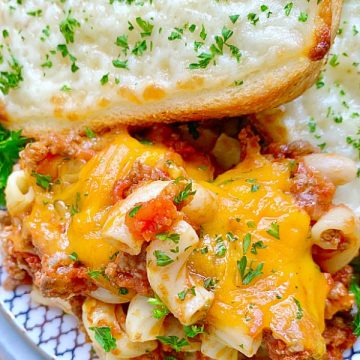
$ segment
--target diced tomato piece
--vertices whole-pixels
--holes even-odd
[[[167,232],[172,226],[179,216],[177,210],[177,209],[172,200],[165,196],[159,194],[159,196],[147,202],[141,204],[141,206],[135,215],[130,216],[131,210],[126,216],[125,222],[133,236],[137,238],[142,238],[149,241],[155,238],[156,234]]]

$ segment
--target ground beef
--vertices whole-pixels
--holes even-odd
[[[170,180],[169,175],[162,169],[161,169],[143,164],[137,160],[134,164],[128,175],[124,178],[117,181],[116,182],[113,189],[113,195],[114,203],[125,198],[138,187],[145,182],[151,181],[162,180]]]
[[[32,278],[29,274],[28,264],[26,262],[24,258],[17,257],[11,254],[12,243],[9,241],[3,244],[5,249],[4,253],[5,253],[3,264],[7,272],[8,276],[4,284],[4,287],[9,290],[13,290],[15,288],[20,285],[26,285],[32,283]]]
[[[310,216],[312,220],[318,220],[323,214],[329,210],[332,205],[332,201],[336,188],[334,184],[324,178],[319,174],[306,167],[303,162],[299,162],[298,166],[291,181],[290,191],[295,198],[299,206],[305,209]]]
[[[296,159],[296,158],[314,153],[318,153],[319,149],[313,146],[313,145],[306,141],[298,140],[286,145],[277,143],[271,143],[265,150],[266,153],[272,154],[275,158],[279,159],[284,158]]]
[[[263,341],[268,353],[270,359],[275,360],[307,360],[311,359],[311,353],[308,351],[295,352],[291,352],[283,341],[274,338],[270,330],[265,330],[263,336]]]
[[[27,284],[31,284],[36,272],[40,271],[41,267],[40,258],[36,254],[28,252],[20,252],[15,250],[13,241],[10,238],[9,233],[3,230],[2,233],[1,239],[4,256],[3,264],[7,272],[8,276],[4,285],[7,289],[12,290],[17,286]],[[12,226],[9,228],[13,228]]]
[[[147,295],[151,295],[152,291],[149,283],[147,278],[146,267],[146,253],[144,249],[140,254],[136,256],[132,256],[126,253],[122,252],[119,253],[114,261],[108,264],[105,270],[105,274],[109,277],[110,282],[113,286],[122,287],[126,288],[131,289],[140,294]]]
[[[67,299],[75,295],[84,295],[96,289],[96,286],[89,277],[87,268],[78,262],[71,261],[65,254],[60,254],[62,255],[46,256],[42,257],[42,269],[35,274],[34,283],[45,297],[58,297]]]
[[[352,267],[348,265],[343,268],[332,275],[331,287],[328,296],[326,300],[325,315],[325,319],[331,319],[337,312],[350,310],[352,307],[354,302],[353,297],[349,292],[349,288],[353,273]]]
[[[212,167],[210,156],[202,151],[197,147],[195,147],[195,143],[191,144],[187,141],[183,139],[181,132],[176,127],[168,125],[162,124],[156,124],[144,133],[145,137],[155,143],[165,145],[168,149],[173,151],[181,155],[184,160],[192,162],[196,162],[206,166]]]
[[[333,319],[326,322],[326,328],[323,334],[326,342],[328,359],[331,360],[342,360],[343,358],[342,354],[345,350],[350,348],[356,342],[356,337],[353,333],[352,326],[352,320],[350,315],[346,314],[342,317],[338,316],[334,317]]]
[[[78,133],[72,131],[68,133],[51,133],[40,137],[39,141],[29,143],[21,153],[20,156],[20,163],[22,168],[26,169],[30,172],[49,173],[49,171],[41,171],[47,167],[47,162],[51,166],[57,159],[62,160],[65,158],[74,158],[86,160],[90,160],[95,155],[94,144],[88,138],[80,136]]]

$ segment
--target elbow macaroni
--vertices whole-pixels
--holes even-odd
[[[324,249],[331,249],[335,251],[328,257],[321,261],[321,265],[324,270],[333,273],[339,270],[350,262],[358,253],[360,245],[360,230],[359,221],[353,211],[344,205],[340,205],[335,207],[334,207],[322,216],[312,228],[311,233],[314,243],[315,244]],[[339,250],[323,239],[323,234],[330,230],[335,230],[340,231],[343,237],[345,238],[346,246],[345,250]]]
[[[7,184],[5,191],[6,201],[8,210],[11,215],[15,215],[22,212],[26,210],[30,207],[33,202],[35,198],[35,194],[33,189],[30,184],[30,178],[28,174],[23,170],[19,170],[14,172],[10,175],[8,179]]]
[[[103,303],[94,299],[88,298],[83,305],[83,322],[89,336],[100,358],[108,360],[129,359],[141,356],[156,349],[157,345],[157,341],[136,342],[132,342],[123,329],[124,324],[120,323],[125,316],[121,307]],[[107,353],[103,349],[96,340],[93,329],[98,327],[106,327],[110,328],[111,334],[116,340],[116,348]]]
[[[234,349],[227,346],[218,339],[215,335],[211,334],[202,334],[201,337],[202,340],[201,349],[202,354],[212,359],[217,360],[238,360],[238,352]]]
[[[262,336],[261,334],[255,337],[248,335],[241,326],[225,326],[223,327],[215,326],[210,328],[209,333],[214,335],[218,339],[229,348],[240,352],[246,356],[251,357],[256,354],[261,344]]]
[[[133,291],[129,291],[129,293],[125,295],[116,295],[104,288],[100,287],[99,286],[96,290],[91,292],[90,296],[95,299],[109,304],[117,304],[128,303],[134,295],[135,294]]]
[[[131,341],[138,342],[143,342],[151,340],[155,340],[158,335],[163,335],[163,324],[164,318],[159,319],[153,318],[153,307],[148,301],[149,298],[141,295],[136,295],[130,302],[126,318],[125,326],[127,335]]]
[[[311,154],[304,157],[304,163],[309,167],[321,173],[325,177],[331,181],[335,185],[343,185],[352,181],[356,178],[357,167],[354,161],[344,156],[333,154]]]
[[[186,206],[181,209],[191,220],[193,222],[198,225],[211,221],[213,218],[218,206],[216,196],[213,192],[200,185],[196,183],[193,183],[193,188],[196,192],[193,196],[193,198],[190,203]]]
[[[195,231],[189,224],[184,221],[180,221],[174,226],[173,231],[181,236],[178,245],[170,241],[156,240],[151,242],[147,249],[147,272],[149,281],[152,288],[155,292],[179,321],[185,325],[193,324],[204,317],[213,299],[213,294],[201,286],[198,286],[192,278],[185,264],[192,251],[199,240]],[[158,266],[155,254],[159,251],[170,258],[171,263],[165,266]],[[182,300],[179,294],[184,291],[187,292]],[[190,289],[193,289],[191,293]]]

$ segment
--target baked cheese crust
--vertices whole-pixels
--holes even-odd
[[[136,123],[190,120],[246,114],[277,105],[298,96],[314,81],[334,35],[340,10],[341,0],[305,1],[290,2],[282,0],[273,1],[266,6],[260,1],[232,1],[166,0],[142,1],[138,0],[54,1],[31,0],[21,3],[11,0],[0,3],[0,29],[2,33],[0,74],[0,120],[10,128],[24,128],[26,134],[35,135],[38,131],[91,126],[97,129],[120,123]]]

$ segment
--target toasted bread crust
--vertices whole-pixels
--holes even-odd
[[[316,29],[313,35],[313,42],[309,49],[305,50],[307,55],[299,59],[280,65],[268,72],[255,74],[242,85],[238,86],[226,87],[222,90],[190,90],[185,93],[157,100],[151,100],[137,104],[133,101],[120,106],[106,107],[99,111],[85,113],[81,112],[68,114],[60,112],[51,117],[47,116],[40,119],[29,119],[23,130],[25,135],[36,138],[39,133],[56,130],[77,129],[81,130],[85,127],[90,127],[96,130],[113,127],[123,124],[140,125],[165,122],[190,121],[239,116],[257,112],[274,107],[292,100],[300,95],[313,84],[324,62],[325,57],[329,49],[337,31],[341,13],[342,0],[323,0],[319,6],[319,13],[316,19]],[[0,121],[11,128],[18,123],[10,118],[6,111],[4,104],[0,104]]]

